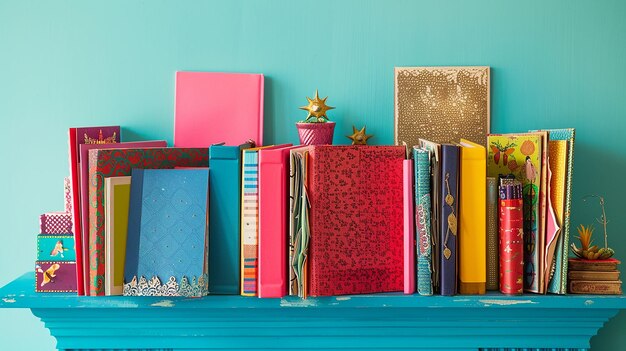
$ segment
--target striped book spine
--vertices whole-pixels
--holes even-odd
[[[430,157],[429,151],[415,148],[414,153],[415,181],[415,215],[417,242],[417,290],[420,295],[433,295],[432,272],[432,258],[431,254],[432,250],[431,215],[430,183],[431,179]]]
[[[241,252],[242,257],[241,288],[241,295],[246,296],[257,296],[258,264],[258,183],[258,149],[243,150],[242,192],[242,216],[241,220],[242,226],[241,233],[242,231]]]

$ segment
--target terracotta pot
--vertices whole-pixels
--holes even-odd
[[[335,125],[335,122],[328,122],[324,123],[296,123],[301,145],[327,145],[332,144]]]

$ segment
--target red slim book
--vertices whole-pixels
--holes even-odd
[[[307,169],[310,201],[309,295],[318,296],[403,291],[404,284],[403,225],[403,161],[405,157],[405,146],[315,146],[310,149]]]
[[[500,291],[505,294],[523,294],[523,289],[524,261],[523,258],[524,254],[523,209],[522,190],[521,183],[515,180],[503,180],[500,186],[499,213],[500,243],[499,247],[500,267]]]

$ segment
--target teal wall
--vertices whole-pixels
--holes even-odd
[[[626,189],[618,183],[626,171],[626,152],[619,146],[626,128],[626,48],[624,44],[626,3],[622,1],[357,1],[52,1],[0,0],[0,119],[2,167],[0,173],[0,215],[2,247],[0,258],[0,286],[33,267],[39,213],[62,209],[62,181],[68,172],[66,132],[69,126],[121,124],[125,140],[159,138],[172,139],[175,70],[258,72],[266,74],[266,142],[297,142],[294,123],[305,115],[298,109],[317,87],[335,108],[330,115],[338,123],[336,141],[345,143],[352,124],[366,124],[376,143],[387,144],[393,141],[393,66],[444,65],[487,65],[492,67],[492,131],[510,132],[541,128],[577,127],[572,224],[591,223],[600,210],[581,201],[584,194],[597,193],[606,195],[611,245],[622,259],[626,249],[626,238],[620,228],[626,227],[623,201]],[[52,350],[54,341],[40,323],[26,311],[0,311],[0,341],[12,350]],[[621,349],[626,342],[626,314],[619,315],[593,341],[593,351]]]

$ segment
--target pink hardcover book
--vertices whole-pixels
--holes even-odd
[[[413,201],[414,197],[413,192],[413,160],[403,160],[403,201],[404,245],[404,294],[413,294],[416,288],[415,277],[415,247],[414,224],[414,210]]]
[[[79,147],[80,159],[86,161],[80,163],[79,167],[80,183],[80,208],[81,218],[84,219],[82,223],[82,242],[89,243],[89,196],[87,195],[89,190],[89,164],[87,161],[89,158],[89,150],[98,149],[111,149],[134,148],[167,147],[167,142],[162,140],[157,141],[125,142],[113,144],[81,144]],[[83,274],[87,283],[89,280],[89,260],[85,259],[83,262]],[[89,258],[89,245],[82,245],[83,257]]]
[[[263,145],[263,118],[264,78],[262,74],[227,73],[209,72],[176,72],[176,81],[174,147],[207,147],[213,144],[223,142],[227,145],[238,145],[243,140],[253,140],[257,146]]]
[[[262,298],[276,298],[285,296],[288,292],[287,257],[288,247],[288,224],[287,209],[289,198],[288,182],[289,178],[289,159],[290,151],[295,146],[289,146],[276,149],[263,149],[259,150],[259,245],[258,259],[259,263],[258,274],[258,296]]]

